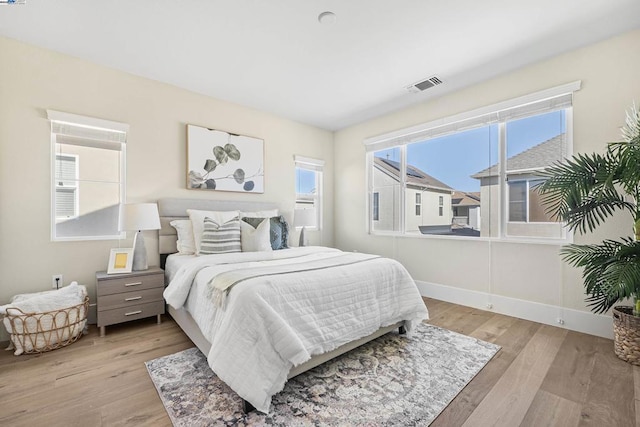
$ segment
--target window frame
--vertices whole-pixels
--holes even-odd
[[[572,243],[574,233],[566,233],[566,227],[561,225],[561,237],[537,236],[515,236],[507,234],[508,212],[506,157],[506,124],[510,121],[560,110],[565,110],[565,124],[566,152],[562,155],[570,157],[573,152],[573,93],[581,89],[581,80],[570,83],[459,114],[377,136],[368,138],[363,141],[366,149],[367,209],[366,216],[368,224],[368,233],[375,235],[400,235],[410,237],[456,239],[520,241],[559,244]],[[400,231],[374,229],[372,218],[372,202],[374,153],[393,148],[400,148],[400,199],[399,203],[401,212],[406,202],[406,149],[409,144],[486,125],[498,123],[498,166],[499,170],[498,181],[499,208],[497,213],[499,229],[496,236],[468,237],[424,234],[417,235],[406,232],[404,213],[400,217]]]
[[[120,135],[123,140],[119,142],[96,140],[89,138],[78,137],[76,145],[84,147],[97,147],[101,144],[119,144],[119,180],[118,185],[120,205],[126,203],[126,138],[129,128],[128,124],[53,110],[47,110],[47,116],[51,123],[50,138],[51,185],[50,202],[50,212],[51,234],[50,238],[52,242],[65,241],[88,241],[121,239],[126,237],[126,231],[121,231],[108,235],[60,236],[56,234],[57,219],[56,212],[56,156],[61,155],[56,149],[58,144],[65,144],[58,141],[59,133],[54,130],[54,126],[69,126],[73,128],[84,128],[91,130],[116,134]],[[76,161],[77,173],[76,206],[77,214],[75,218],[79,218],[80,198],[80,183],[91,180],[83,180],[80,174],[79,161]]]

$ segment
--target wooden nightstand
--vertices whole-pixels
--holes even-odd
[[[164,284],[164,270],[157,267],[151,267],[147,270],[121,274],[113,274],[109,275],[105,272],[96,272],[97,313],[97,325],[100,329],[100,336],[105,337],[105,326],[157,315],[157,323],[161,323],[161,314],[165,314],[165,303],[163,298]]]

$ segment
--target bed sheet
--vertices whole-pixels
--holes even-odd
[[[391,259],[376,257],[361,264],[337,266],[328,271],[312,269],[281,276],[257,277],[235,286],[228,296],[226,307],[217,307],[214,302],[212,283],[217,275],[239,268],[262,268],[266,265],[299,264],[347,255],[337,249],[306,247],[266,253],[243,253],[198,257],[172,262],[171,268],[179,265],[177,271],[168,273],[173,279],[165,291],[166,301],[176,309],[185,306],[212,345],[208,361],[215,373],[241,396],[263,412],[268,412],[271,396],[283,388],[289,369],[304,362],[314,355],[330,351],[345,343],[364,337],[383,327],[405,320],[409,332],[417,322],[429,317],[415,284],[402,265]]]

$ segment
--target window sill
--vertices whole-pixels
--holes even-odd
[[[405,238],[414,239],[444,240],[457,241],[468,241],[481,242],[498,243],[521,244],[533,244],[553,246],[562,246],[573,243],[572,238],[560,239],[539,238],[521,237],[482,237],[460,236],[444,235],[430,234],[387,232],[376,231],[367,233],[372,236]]]

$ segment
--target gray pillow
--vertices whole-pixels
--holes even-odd
[[[200,254],[215,254],[224,253],[241,252],[240,225],[238,216],[222,224],[208,217],[204,217],[204,229],[202,237]]]

